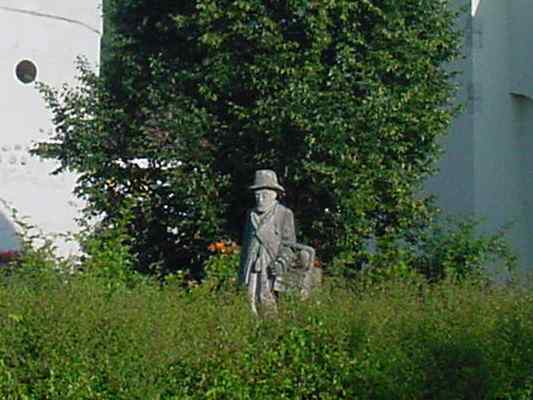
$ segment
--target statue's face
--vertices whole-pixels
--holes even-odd
[[[260,212],[264,211],[268,209],[273,205],[276,200],[277,196],[277,192],[273,190],[269,189],[260,189],[253,192],[256,200],[256,209]]]

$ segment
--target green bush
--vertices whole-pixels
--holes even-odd
[[[491,266],[495,269],[499,268],[499,272],[511,272],[516,268],[517,258],[506,236],[506,228],[492,234],[481,233],[483,226],[480,222],[471,218],[455,219],[448,218],[444,220],[435,219],[429,227],[417,231],[418,238],[412,241],[412,250],[415,256],[412,262],[413,268],[422,273],[431,280],[441,279],[451,274],[458,278],[462,278],[472,275],[481,276],[486,273],[487,266]]]
[[[472,218],[446,218],[435,215],[431,222],[402,233],[386,235],[376,240],[372,255],[367,258],[365,274],[386,278],[392,275],[401,276],[409,276],[416,272],[422,274],[430,281],[434,282],[451,276],[461,279],[486,276],[487,270],[491,269],[494,274],[502,272],[508,274],[516,268],[517,262],[517,257],[506,237],[506,230],[502,229],[494,234],[482,233],[483,223]],[[342,269],[337,268],[341,274]]]
[[[135,270],[138,255],[131,251],[131,238],[128,233],[128,225],[132,217],[128,208],[122,211],[122,215],[114,220],[112,225],[102,224],[95,227],[87,226],[78,235],[82,253],[81,258],[76,268],[78,272],[105,280],[109,287],[120,287],[124,286],[133,287],[146,278]],[[157,272],[154,267],[154,273]]]
[[[137,257],[137,269],[144,272],[172,272],[183,268],[195,270],[208,258],[207,244],[227,235],[238,242],[244,211],[252,200],[246,191],[256,169],[268,167],[276,170],[288,192],[285,201],[295,212],[301,241],[319,243],[319,257],[328,264],[332,259],[354,268],[366,255],[364,243],[368,238],[407,230],[429,217],[428,201],[417,197],[422,182],[432,173],[439,150],[438,138],[445,133],[454,113],[450,105],[453,93],[450,70],[443,67],[459,53],[459,35],[454,30],[456,13],[447,1],[423,0],[288,0],[282,1],[234,0],[158,1],[156,7],[150,0],[108,0],[105,7],[109,35],[105,41],[105,61],[100,78],[80,64],[80,88],[41,88],[54,117],[55,135],[51,143],[42,145],[38,154],[61,161],[61,169],[71,169],[81,174],[77,192],[89,202],[89,212],[106,215],[106,222],[112,225],[126,201],[135,203],[128,229],[131,250]]]
[[[251,314],[244,294],[233,291],[177,290],[175,286],[143,281],[133,290],[125,286],[110,288],[106,279],[88,274],[75,274],[66,282],[53,272],[42,270],[33,274],[11,275],[9,283],[2,281],[0,290],[0,398],[8,399],[291,399],[529,399],[533,385],[533,292],[526,286],[487,286],[485,282],[445,280],[429,286],[423,278],[399,279],[348,289],[327,285],[309,301],[283,298],[276,318],[258,320]]]
[[[211,247],[214,253],[206,262],[204,267],[205,275],[202,285],[208,287],[212,290],[227,290],[233,288],[237,288],[238,282],[238,273],[240,266],[240,249],[235,243],[221,241],[213,244]]]

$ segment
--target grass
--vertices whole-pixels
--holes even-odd
[[[4,279],[0,292],[0,398],[5,399],[404,399],[530,399],[533,389],[533,292],[525,286],[490,286],[479,280],[456,282],[449,280],[430,286],[421,279],[401,279],[369,284],[340,285],[330,282],[308,302],[285,297],[275,318],[258,319],[251,314],[244,294],[235,289],[213,292],[201,286],[188,291],[173,285],[162,287],[151,281],[140,282],[133,287],[112,285],[106,280],[89,275],[65,277],[56,273],[41,272],[16,274]]]

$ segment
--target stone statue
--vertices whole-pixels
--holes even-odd
[[[305,295],[305,281],[310,279],[306,276],[314,261],[314,248],[297,244],[296,239],[293,214],[291,210],[277,202],[278,194],[284,192],[284,188],[279,184],[275,172],[268,170],[256,170],[254,183],[250,188],[254,193],[257,206],[248,212],[244,231],[240,265],[239,281],[247,287],[252,309],[257,315],[261,307],[275,309],[278,293],[297,288]]]
[[[281,261],[278,265],[276,278],[274,284],[274,290],[278,292],[284,292],[289,291],[301,295],[302,298],[307,298],[311,293],[314,288],[320,285],[322,277],[320,268],[315,268],[315,251],[312,247],[298,243],[286,242],[282,242],[279,250],[278,257]]]

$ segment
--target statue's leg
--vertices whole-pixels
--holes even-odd
[[[258,276],[259,274],[255,273],[251,273],[249,278],[248,289],[248,295],[250,304],[252,311],[255,315],[258,315],[258,305],[259,299],[258,292],[259,294],[258,281],[259,281]]]
[[[259,295],[261,314],[264,316],[271,316],[277,314],[277,303],[276,298],[273,291],[272,285],[272,281],[265,274],[261,273],[260,281]]]

